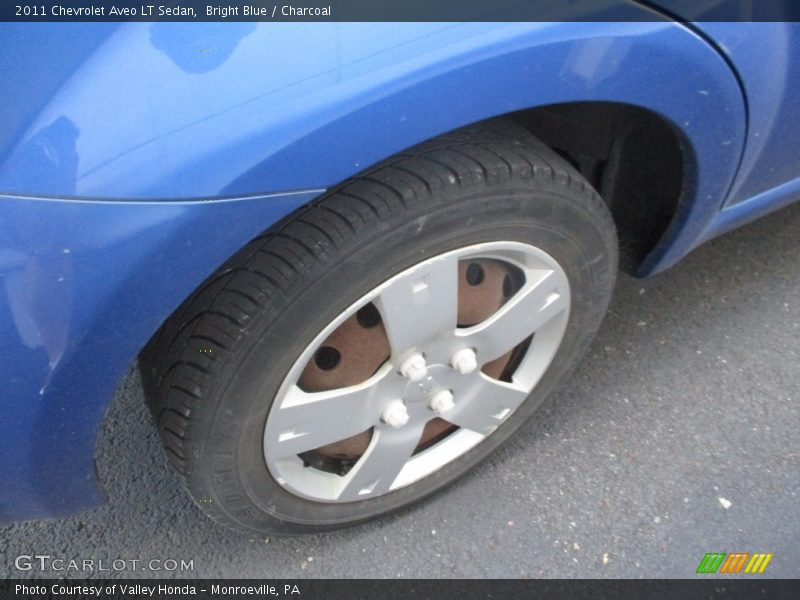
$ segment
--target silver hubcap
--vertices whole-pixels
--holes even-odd
[[[465,453],[492,433],[525,401],[548,367],[562,340],[569,316],[570,294],[566,273],[551,256],[536,247],[516,242],[493,242],[469,246],[428,259],[396,275],[350,306],[321,332],[296,361],[284,380],[267,418],[263,442],[266,464],[278,483],[293,494],[318,501],[347,502],[376,497],[419,480]],[[391,354],[371,376],[358,384],[321,391],[308,391],[300,384],[303,373],[326,341],[342,324],[371,302],[378,309]],[[519,276],[513,292],[492,315],[479,323],[459,326],[459,268],[475,260],[496,261]],[[369,432],[368,444],[352,463],[337,471],[310,464],[306,458],[312,451]],[[499,379],[484,373],[487,365],[513,352],[513,370]],[[439,417],[450,427],[444,436],[420,445],[427,424]]]

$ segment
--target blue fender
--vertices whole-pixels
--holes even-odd
[[[717,52],[686,27],[667,21],[616,23],[393,24],[295,23],[139,23],[92,28],[85,41],[65,48],[64,69],[30,90],[31,101],[15,100],[26,113],[0,133],[0,335],[3,345],[0,454],[0,518],[18,518],[62,514],[95,504],[103,498],[94,479],[93,456],[97,430],[113,390],[148,338],[191,291],[244,243],[330,186],[411,145],[460,126],[513,111],[564,102],[607,101],[634,104],[660,114],[678,129],[686,150],[689,185],[681,204],[680,225],[649,268],[662,268],[688,248],[714,216],[732,181],[743,150],[746,122],[745,107],[737,79]],[[25,26],[3,25],[0,47],[11,57],[22,54]],[[14,60],[5,60],[1,76],[13,75]],[[47,83],[53,94],[40,97]]]

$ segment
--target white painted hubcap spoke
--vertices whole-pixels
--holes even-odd
[[[436,335],[444,331],[454,331],[457,325],[458,295],[458,256],[445,255],[426,262],[393,279],[380,294],[375,303],[381,314],[394,356],[400,356],[408,350],[419,346]]]
[[[486,321],[459,333],[466,345],[476,348],[479,362],[484,364],[501,356],[516,346],[551,320],[568,308],[567,285],[565,276],[555,271],[538,271],[530,274],[530,278],[525,284],[511,299]]]
[[[452,412],[445,415],[448,421],[458,426],[483,435],[489,435],[512,413],[516,410],[529,394],[528,390],[516,385],[491,379],[480,374],[480,384],[470,390],[470,402],[456,404]]]
[[[337,499],[341,501],[353,501],[388,492],[400,472],[410,458],[420,439],[425,423],[419,422],[397,430],[387,427],[377,429],[374,433],[370,446],[346,477],[345,484]]]
[[[272,424],[279,438],[273,448],[276,458],[291,456],[341,440],[365,431],[374,425],[376,417],[376,395],[375,377],[363,384],[324,392],[306,393],[296,386],[291,387],[283,404],[270,418],[274,420]]]

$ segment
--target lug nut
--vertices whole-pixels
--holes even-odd
[[[382,421],[394,428],[400,428],[407,424],[409,420],[409,415],[406,407],[402,400],[393,400],[385,407],[381,415]]]
[[[447,390],[442,390],[433,395],[428,404],[428,407],[435,412],[440,413],[444,413],[450,410],[454,407],[454,397],[451,391]]]
[[[427,368],[425,358],[420,354],[418,353],[411,356],[404,361],[401,366],[400,369],[401,374],[413,382],[418,381],[425,377],[427,374]]]
[[[469,374],[476,370],[478,366],[476,352],[471,348],[464,348],[457,351],[451,358],[451,366],[461,374]]]

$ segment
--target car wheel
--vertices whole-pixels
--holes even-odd
[[[454,481],[498,447],[540,406],[579,359],[599,325],[612,292],[617,258],[615,229],[608,210],[591,186],[565,161],[513,123],[497,121],[460,130],[422,144],[329,191],[246,246],[189,298],[154,338],[142,357],[142,369],[155,419],[170,458],[198,504],[214,518],[235,529],[252,533],[308,533],[353,525],[408,506]]]

